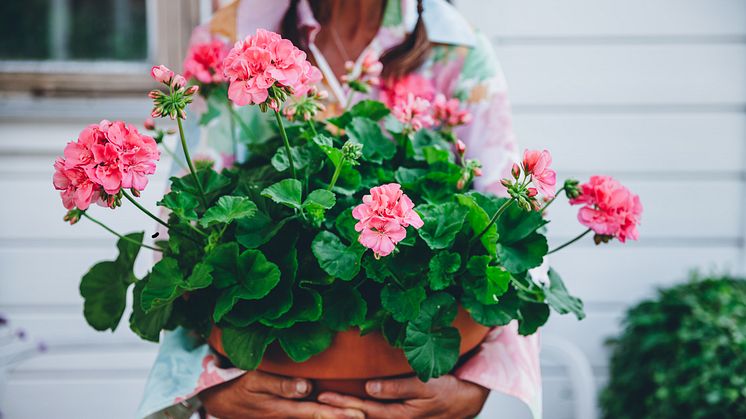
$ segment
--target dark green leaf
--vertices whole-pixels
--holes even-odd
[[[316,321],[320,319],[322,315],[322,299],[319,293],[313,289],[299,288],[295,288],[293,291],[292,305],[289,310],[280,316],[274,319],[263,319],[262,323],[268,326],[279,329],[289,328],[297,323],[303,322]]]
[[[147,313],[144,312],[141,305],[141,293],[148,279],[147,277],[136,283],[133,292],[133,310],[130,319],[130,326],[131,330],[143,339],[154,342],[158,342],[161,330],[165,328],[171,316],[173,307],[172,304],[167,304],[154,309]]]
[[[307,360],[312,356],[322,352],[328,348],[331,344],[334,333],[332,331],[318,323],[300,323],[289,329],[284,329],[278,332],[278,340],[283,349],[290,358],[296,362],[302,362]]]
[[[517,294],[510,290],[500,297],[497,304],[483,304],[477,300],[475,296],[469,291],[465,291],[461,298],[461,302],[463,306],[470,314],[474,320],[483,325],[490,327],[506,325],[518,317],[518,310],[519,300]]]
[[[519,273],[540,266],[544,257],[548,251],[548,245],[545,236],[538,233],[531,233],[526,237],[517,242],[506,244],[498,243],[497,248],[497,255],[500,262],[507,270],[513,273]]]
[[[231,185],[231,180],[227,177],[218,173],[212,169],[197,170],[196,174],[207,197],[208,201],[212,201],[219,195],[223,194],[226,188]],[[171,187],[172,191],[183,192],[198,198],[200,194],[198,187],[197,187],[190,173],[181,177],[171,177]]]
[[[236,279],[236,283],[222,291],[216,302],[214,317],[215,322],[219,322],[224,315],[228,313],[239,300],[254,300],[263,298],[276,286],[280,279],[280,269],[273,263],[269,261],[261,251],[249,249],[243,252],[238,259],[238,269],[239,275]]]
[[[241,219],[237,222],[236,237],[236,241],[243,246],[252,249],[258,248],[268,242],[283,228],[290,218],[285,218],[281,220],[277,221],[272,220],[269,216],[262,212],[258,212],[249,218]]]
[[[454,274],[459,270],[461,263],[461,256],[457,253],[447,251],[443,251],[435,254],[429,262],[428,280],[430,288],[435,291],[443,290],[453,283]]]
[[[448,373],[454,368],[459,357],[460,337],[458,330],[450,325],[454,320],[457,313],[457,304],[451,295],[443,293],[437,293],[432,295],[423,303],[419,314],[416,319],[408,324],[403,347],[406,357],[420,380],[426,382],[431,378],[435,378]]]
[[[466,222],[471,228],[472,233],[476,236],[482,232],[489,223],[490,217],[487,213],[477,202],[475,198],[475,194],[460,194],[455,196],[461,205],[469,208],[469,212],[466,217]],[[481,236],[480,241],[488,255],[494,255],[496,251],[497,233],[497,229],[494,224]]]
[[[212,273],[214,284],[217,288],[225,288],[235,283],[239,276],[238,267],[238,260],[239,248],[238,244],[234,242],[222,244],[214,248],[205,258],[205,262],[210,265],[213,269]]]
[[[101,331],[109,329],[113,331],[117,328],[126,305],[126,297],[128,286],[136,280],[133,271],[133,266],[140,248],[137,244],[142,242],[144,232],[127,234],[125,236],[136,243],[133,243],[122,238],[116,243],[120,254],[115,261],[107,261],[96,263],[82,278],[79,288],[80,294],[84,299],[84,315],[88,323],[95,329]]]
[[[271,329],[261,325],[256,324],[246,327],[239,328],[231,327],[226,327],[222,329],[222,343],[227,356],[236,367],[245,370],[255,370],[261,362],[267,347],[275,339]]]
[[[180,270],[176,259],[169,257],[165,257],[155,264],[142,292],[141,304],[143,309],[146,313],[161,306],[169,304],[185,292],[208,287],[212,282],[212,275],[211,277],[212,266],[205,263],[199,263],[195,265],[191,274],[188,278],[184,278]]]
[[[524,301],[522,301],[519,310],[519,334],[525,336],[530,335],[536,332],[538,328],[545,324],[548,319],[550,313],[548,305],[540,303],[535,303]]]
[[[380,163],[385,159],[389,159],[393,157],[396,152],[396,146],[392,141],[384,136],[378,124],[370,119],[354,117],[350,123],[346,125],[347,134],[351,140],[363,145],[362,154],[363,152],[363,159],[371,162]]]
[[[463,283],[463,287],[471,292],[481,304],[496,304],[500,296],[504,294],[508,289],[511,278],[510,273],[498,266],[489,266],[491,259],[489,256],[474,256],[467,262],[467,270],[469,275]]]
[[[322,323],[331,329],[337,331],[343,331],[348,329],[352,326],[357,326],[362,324],[365,320],[367,312],[367,305],[365,301],[358,290],[344,283],[338,283],[323,293],[323,304],[324,310],[322,319]]]
[[[580,321],[586,316],[583,309],[583,302],[579,299],[570,295],[558,273],[550,268],[548,273],[550,282],[549,287],[544,288],[545,297],[548,304],[560,314],[574,313]]]
[[[541,227],[549,222],[544,220],[540,212],[534,211],[525,211],[517,205],[514,202],[501,216],[498,222],[499,242],[503,244],[511,244],[524,239]]]
[[[345,246],[337,236],[330,232],[326,231],[321,231],[315,238],[312,243],[312,250],[318,261],[320,267],[330,275],[346,281],[352,280],[359,272],[361,263],[360,260],[365,249],[356,242],[349,246]]]
[[[397,321],[402,322],[415,319],[420,311],[420,306],[426,298],[426,294],[424,288],[418,286],[404,290],[396,285],[389,283],[381,291],[381,303],[384,308],[392,314]]]
[[[363,117],[378,121],[390,113],[390,111],[384,104],[379,101],[369,100],[363,100],[358,102],[348,111],[337,117],[329,119],[329,122],[340,128],[344,128],[348,124],[349,124],[353,117]]]
[[[424,224],[418,231],[419,235],[428,245],[432,249],[445,249],[451,247],[457,235],[463,226],[464,220],[469,212],[469,208],[463,206],[453,202],[434,205],[420,205],[415,209],[422,217]]]
[[[335,227],[339,235],[345,240],[350,243],[355,243],[358,239],[359,233],[355,230],[355,226],[357,221],[352,215],[352,209],[346,209],[338,215],[335,221]]]

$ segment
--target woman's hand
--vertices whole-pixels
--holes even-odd
[[[383,401],[362,400],[350,396],[327,392],[320,395],[318,400],[323,403],[341,408],[357,409],[365,413],[367,418],[389,418],[393,419],[404,418],[470,418],[476,416],[481,410],[489,393],[488,389],[472,383],[461,380],[452,375],[447,375],[424,383],[415,377],[411,378],[370,381],[366,383],[366,392],[372,397]]]
[[[240,377],[211,388],[202,391],[199,396],[206,410],[210,415],[221,419],[244,418],[299,418],[328,419],[346,418],[364,419],[363,413],[358,410],[321,404],[316,402],[299,400],[309,395],[311,391],[311,384],[308,380],[283,377],[256,371],[249,371]]]

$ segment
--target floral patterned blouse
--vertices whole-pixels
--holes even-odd
[[[298,21],[307,34],[313,58],[325,77],[323,82],[330,95],[329,109],[342,109],[350,97],[353,102],[370,97],[387,101],[411,91],[430,100],[439,93],[460,99],[472,115],[471,123],[456,129],[456,133],[467,145],[467,157],[479,159],[483,166],[483,175],[476,180],[476,188],[500,194],[505,192],[498,180],[508,175],[512,163],[518,159],[505,80],[489,40],[470,26],[454,8],[444,0],[425,0],[423,17],[433,49],[429,58],[419,70],[383,91],[376,89],[368,95],[356,94],[349,97],[328,67],[323,56],[312,42],[321,27],[314,18],[307,0],[301,0],[298,9]],[[202,390],[240,376],[244,372],[234,368],[220,368],[217,357],[206,344],[182,328],[162,335],[160,350],[150,374],[137,417],[160,418],[187,418],[200,406],[198,395]],[[527,404],[536,419],[542,415],[538,334],[526,337],[518,335],[517,326],[514,322],[506,326],[494,328],[472,357],[454,372],[457,377],[518,398]],[[254,32],[258,27],[278,31],[289,1],[238,0],[217,12],[210,23],[194,30],[193,41],[216,34],[232,42]],[[245,157],[245,151],[235,142],[229,115],[213,119],[207,127],[197,125],[198,116],[187,119],[187,133],[196,154],[214,160],[217,166],[226,165]],[[359,60],[369,52],[378,54],[401,41],[417,22],[416,2],[411,0],[388,0],[381,28]],[[254,107],[239,109],[255,136],[271,132],[269,121]],[[193,111],[206,110],[205,103],[194,102]]]

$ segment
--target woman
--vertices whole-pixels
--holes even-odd
[[[324,88],[330,92],[329,108],[337,111],[365,97],[361,94],[349,95],[339,81],[345,70],[345,61],[354,60],[359,67],[365,57],[383,55],[382,87],[369,94],[391,105],[411,92],[431,100],[438,94],[459,98],[470,111],[473,121],[455,132],[467,145],[467,156],[476,157],[484,164],[483,174],[477,181],[477,188],[502,193],[499,179],[507,175],[511,163],[517,159],[504,80],[488,40],[471,28],[451,5],[442,0],[311,0],[273,1],[239,0],[217,12],[208,28],[200,28],[233,41],[252,33],[259,27],[280,32],[305,50],[324,75]],[[140,408],[139,417],[187,417],[199,407],[211,415],[222,418],[257,417],[383,417],[392,418],[435,417],[450,418],[474,416],[480,411],[490,390],[499,391],[519,398],[527,403],[536,418],[541,417],[541,389],[538,356],[538,336],[522,337],[517,334],[516,324],[493,330],[471,358],[466,361],[452,374],[422,384],[415,378],[370,381],[365,388],[374,400],[366,401],[339,394],[320,394],[317,401],[302,400],[312,391],[309,380],[274,376],[264,373],[220,368],[217,358],[205,344],[195,341],[181,329],[165,335]],[[236,157],[236,150],[228,135],[213,131],[208,136],[203,129],[198,151],[228,163]],[[253,114],[254,108],[242,110],[257,132],[261,128],[261,115]],[[215,125],[220,127],[231,126],[227,121]]]

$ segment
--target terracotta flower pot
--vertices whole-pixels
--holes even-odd
[[[274,374],[312,379],[314,383],[314,393],[325,391],[333,391],[353,395],[358,397],[367,398],[364,387],[367,380],[374,378],[387,378],[412,375],[413,371],[402,350],[390,346],[380,333],[371,333],[361,337],[357,328],[342,332],[338,332],[329,348],[304,362],[296,363],[290,359],[276,342],[269,346],[260,365],[258,370]],[[452,325],[459,330],[461,336],[460,353],[462,355],[472,350],[482,342],[490,329],[475,322],[463,308],[459,307],[458,313]],[[208,343],[219,353],[225,355],[221,338],[223,333],[219,327],[213,327]]]

